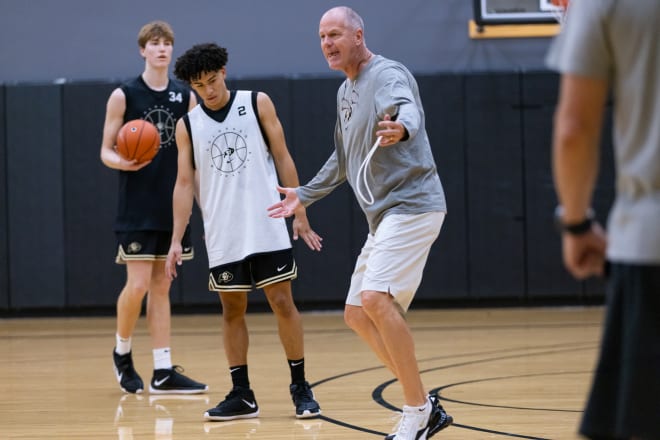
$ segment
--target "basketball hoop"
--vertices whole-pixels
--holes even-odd
[[[549,0],[552,7],[550,8],[555,18],[560,25],[563,25],[566,19],[570,0]]]

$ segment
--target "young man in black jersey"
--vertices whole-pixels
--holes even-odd
[[[196,184],[195,177],[199,177],[199,203],[204,221],[205,239],[210,268],[209,289],[219,293],[223,311],[223,339],[233,387],[224,400],[203,415],[208,420],[219,421],[257,417],[259,409],[249,381],[247,359],[249,337],[245,317],[248,302],[247,295],[254,285],[263,291],[277,320],[280,339],[287,358],[291,376],[290,394],[294,404],[296,418],[306,418],[318,416],[321,411],[305,378],[305,366],[302,319],[293,301],[291,282],[297,275],[297,267],[293,258],[290,238],[285,221],[269,219],[264,208],[280,199],[275,187],[279,177],[285,185],[298,186],[298,175],[286,144],[282,127],[271,99],[263,92],[228,90],[225,83],[227,50],[215,44],[202,44],[190,48],[175,63],[175,74],[180,79],[188,82],[204,101],[179,120],[176,130],[177,146],[179,153],[178,172],[174,193],[174,228],[166,268],[170,277],[176,277],[176,265],[182,262],[184,250],[184,233],[191,213]],[[295,212],[293,227],[294,240],[301,236],[311,249],[320,250],[320,239],[308,224],[305,208]]]
[[[141,393],[145,385],[133,366],[131,337],[140,314],[145,295],[147,295],[146,315],[153,348],[154,370],[150,385],[150,392],[156,394],[192,394],[205,392],[208,387],[181,374],[182,369],[172,364],[170,352],[170,329],[171,317],[169,293],[171,282],[165,274],[164,267],[172,230],[172,193],[177,171],[177,152],[174,135],[176,120],[196,105],[195,96],[186,85],[168,77],[168,70],[172,55],[174,36],[169,23],[154,21],[143,26],[138,35],[139,54],[145,59],[145,70],[139,77],[123,84],[112,92],[108,98],[101,150],[101,160],[108,167],[119,170],[119,206],[114,228],[118,239],[116,262],[126,266],[127,279],[117,301],[117,318],[116,345],[112,353],[116,375],[122,391],[130,393]],[[115,148],[118,131],[126,121],[139,118],[150,121],[160,130],[161,144],[158,154],[150,162],[138,163],[121,158]],[[192,258],[192,247],[186,237],[184,258]]]

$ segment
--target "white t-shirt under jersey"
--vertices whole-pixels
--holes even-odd
[[[251,255],[291,248],[291,243],[284,219],[272,219],[267,214],[267,207],[278,202],[280,197],[276,189],[278,181],[274,161],[262,134],[250,91],[236,91],[225,108],[214,112],[199,104],[188,113],[195,164],[200,180],[199,202],[204,223],[204,233],[210,268],[242,260]]]

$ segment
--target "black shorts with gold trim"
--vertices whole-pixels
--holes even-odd
[[[124,264],[128,261],[153,261],[166,260],[170,246],[172,233],[167,231],[122,231],[116,233],[118,244],[118,250],[115,261],[118,264]],[[190,238],[189,230],[187,230],[182,240],[183,251],[182,256],[183,261],[193,259],[194,251]]]
[[[209,290],[221,292],[243,292],[252,290],[253,285],[258,289],[280,282],[292,280],[297,277],[297,268],[291,248],[283,250],[252,255],[240,261],[214,267],[210,269],[209,282]]]

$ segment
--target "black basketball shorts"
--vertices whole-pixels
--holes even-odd
[[[253,284],[258,289],[280,282],[295,279],[297,275],[297,268],[291,248],[283,250],[252,255],[240,261],[214,267],[210,269],[209,282],[209,290],[220,292],[243,292],[252,290]]]
[[[118,250],[116,257],[115,262],[119,264],[124,264],[128,261],[149,261],[166,260],[170,246],[172,233],[168,231],[129,231],[127,232],[117,232]],[[183,260],[189,260],[193,258],[194,252],[190,237],[189,231],[187,229],[182,241],[183,252],[182,257]]]

